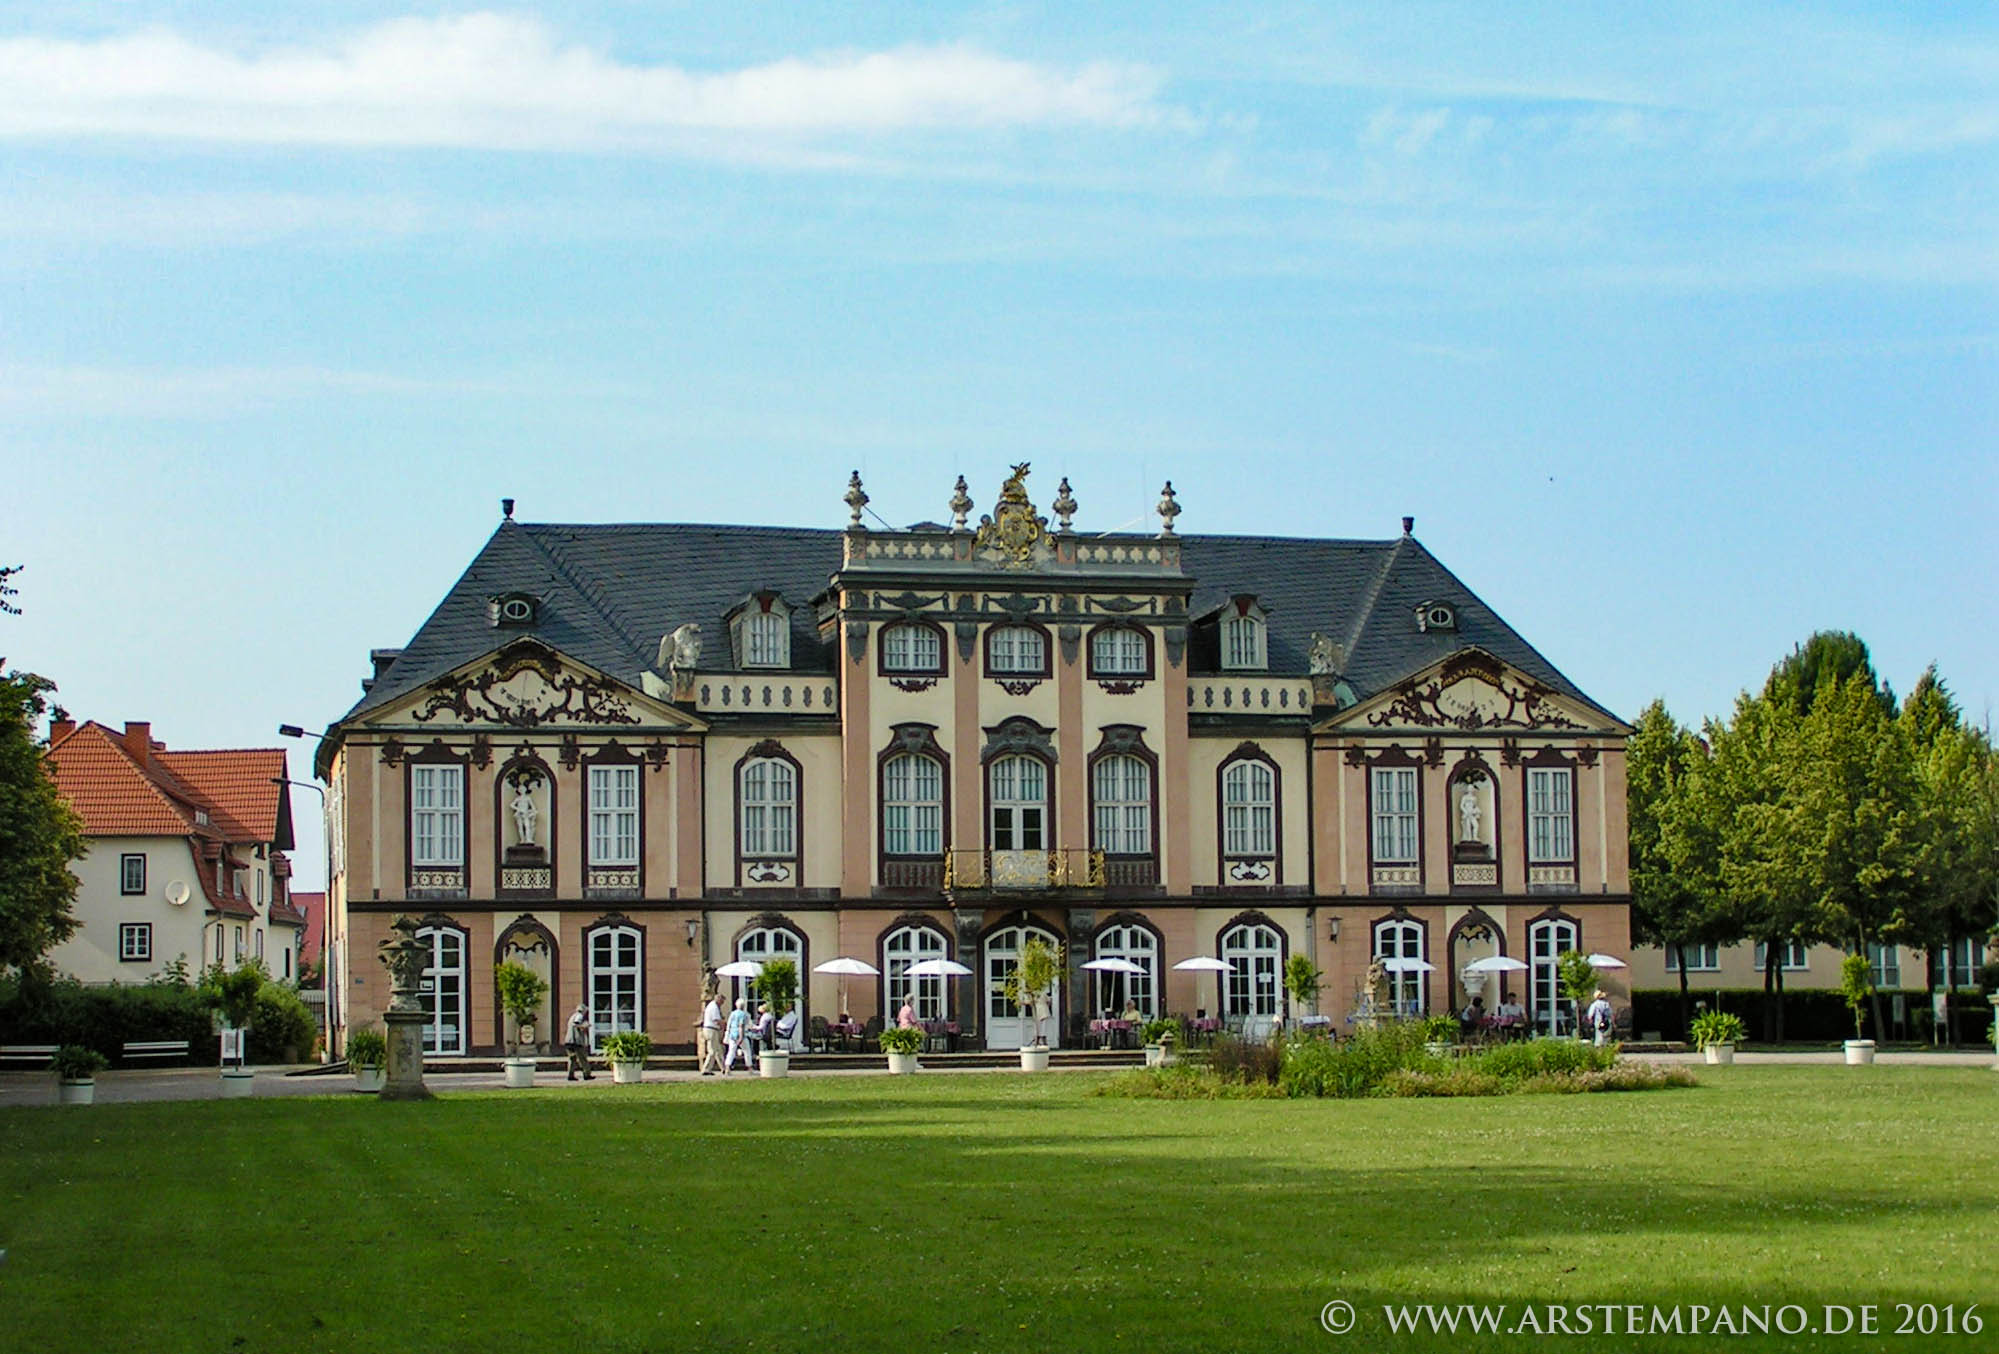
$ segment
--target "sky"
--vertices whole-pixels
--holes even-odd
[[[1388,538],[1413,514],[1417,537],[1584,690],[1628,719],[1657,696],[1686,721],[1719,714],[1814,629],[1856,630],[1899,692],[1933,661],[1974,718],[1999,697],[1999,10],[1987,5],[984,5],[546,4],[535,7],[0,1],[0,563],[27,566],[0,635],[6,665],[47,674],[77,718],[148,719],[172,747],[271,745],[280,721],[322,728],[357,699],[369,648],[404,644],[495,528],[503,495],[526,521],[694,521],[841,526],[847,472],[858,467],[884,520],[941,519],[958,473],[988,508],[1010,462],[1031,460],[1043,504],[1066,473],[1084,531],[1146,526],[1163,480],[1179,493],[1182,531]],[[297,791],[299,888],[322,878],[317,797]]]

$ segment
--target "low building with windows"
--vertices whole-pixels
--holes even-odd
[[[806,1019],[889,1019],[906,999],[968,1047],[1014,1047],[1030,1030],[1001,987],[1030,936],[1061,944],[1067,960],[1050,1034],[1077,1043],[1109,1008],[1205,1015],[1255,1032],[1291,1013],[1280,977],[1288,958],[1306,955],[1325,977],[1318,1011],[1341,1025],[1357,1007],[1372,960],[1390,960],[1392,999],[1408,1011],[1449,1010],[1468,1000],[1466,964],[1500,954],[1530,965],[1510,987],[1538,1021],[1556,1020],[1555,957],[1564,950],[1628,947],[1623,722],[1583,694],[1404,530],[1385,540],[1325,540],[1180,534],[1169,484],[1155,534],[1084,534],[1066,479],[1043,516],[1018,466],[980,519],[960,478],[946,524],[871,530],[856,475],[844,530],[682,525],[534,525],[506,519],[407,646],[375,652],[360,702],[329,727],[317,758],[330,820],[329,965],[339,1030],[377,1020],[388,991],[376,950],[395,914],[413,914],[432,948],[426,1040],[436,1056],[489,1054],[501,1046],[493,968],[518,958],[551,981],[543,1042],[579,995],[593,1008],[597,1035],[641,1025],[668,1046],[688,1042],[704,973],[735,959],[795,958],[806,975]],[[880,978],[813,974],[836,956],[865,961]],[[957,960],[969,977],[910,977],[926,958]],[[1138,971],[1104,975],[1081,966],[1114,956]],[[1226,966],[1219,974],[1174,967],[1202,955]]]
[[[150,723],[128,722],[120,733],[95,722],[53,721],[47,756],[58,790],[83,820],[89,851],[71,866],[81,884],[72,910],[80,929],[48,956],[53,968],[89,983],[142,981],[179,959],[192,975],[208,965],[261,961],[273,978],[297,980],[306,919],[288,901],[292,825],[285,786],[286,754],[282,748],[173,751],[153,738]]]

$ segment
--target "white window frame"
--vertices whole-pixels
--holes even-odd
[[[592,928],[585,934],[586,994],[591,1021],[591,1050],[596,1051],[610,1034],[644,1028],[645,945],[643,933],[633,926],[607,925]]]
[[[1283,959],[1283,938],[1274,928],[1262,923],[1243,923],[1231,928],[1221,937],[1220,956],[1230,967],[1221,977],[1221,1011],[1224,1019],[1277,1019],[1281,1010],[1280,982]]]
[[[464,861],[464,766],[451,763],[413,763],[410,768],[410,832],[412,864],[420,868],[462,868]]]
[[[1809,947],[1802,941],[1791,940],[1784,942],[1786,950],[1781,963],[1781,970],[1789,972],[1809,971]],[[1767,963],[1767,941],[1755,941],[1754,964],[1758,972],[1762,971]]]
[[[124,896],[143,896],[147,891],[148,860],[145,852],[129,852],[120,854],[120,893]]]
[[[151,922],[121,922],[118,932],[119,958],[121,962],[150,962],[153,954],[153,930]]]
[[[231,943],[232,963],[240,966],[246,955],[244,928],[241,924],[232,925]]]
[[[253,930],[253,950],[254,958],[260,962],[265,959],[265,931],[259,926]]]
[[[1090,654],[1090,672],[1093,677],[1146,677],[1149,667],[1149,647],[1146,635],[1135,627],[1116,625],[1097,630],[1091,637]]]
[[[1419,922],[1406,918],[1388,918],[1374,924],[1372,953],[1375,958],[1400,958],[1427,961],[1425,930]],[[1404,1016],[1420,1016],[1428,1011],[1428,985],[1425,972],[1387,972],[1391,997],[1397,1014]]]
[[[1684,946],[1688,959],[1686,970],[1689,973],[1718,971],[1720,967],[1719,958],[1719,945],[1715,942],[1694,942]],[[1665,970],[1670,973],[1679,971],[1678,954],[1680,948],[1668,943],[1664,948],[1665,954]]]
[[[1035,925],[1020,925],[1003,928],[992,933],[982,945],[987,1017],[990,1021],[1019,1020],[1031,1027],[1032,1017],[1023,1015],[1021,1007],[1006,998],[1005,984],[1017,968],[1019,955],[1030,939],[1037,938],[1059,953],[1061,942],[1052,932]],[[1058,972],[1054,985],[1048,994],[1053,1011],[1061,1010],[1062,975]]]
[[[914,1007],[917,1020],[949,1020],[951,985],[940,976],[910,978],[906,971],[913,963],[926,959],[948,957],[948,945],[942,933],[929,927],[905,926],[892,931],[883,941],[883,963],[884,1022],[888,1027],[895,1024],[902,1004],[914,985]]]
[[[419,998],[426,1018],[422,1028],[422,1052],[444,1056],[462,1056],[467,1050],[469,998],[469,936],[455,927],[441,926],[420,927],[415,938],[428,944],[430,955],[419,984]],[[456,1018],[448,1025],[444,1018],[447,1014]]]
[[[1046,639],[1042,632],[1030,626],[1003,626],[994,628],[988,637],[987,654],[989,672],[996,675],[1011,676],[1039,676],[1048,670]]]
[[[1110,927],[1098,932],[1094,941],[1095,959],[1120,958],[1141,966],[1146,971],[1138,974],[1102,973],[1096,987],[1096,1009],[1109,1009],[1110,1005],[1102,1000],[1106,990],[1121,991],[1135,1003],[1144,1018],[1151,1019],[1159,1016],[1159,940],[1150,930],[1134,923]]]
[[[1527,767],[1528,837],[1528,860],[1534,864],[1570,864],[1575,858],[1574,772],[1572,767]]]
[[[1223,772],[1223,855],[1227,858],[1273,857],[1276,853],[1276,825],[1275,818],[1276,772],[1270,764],[1258,758],[1244,756],[1227,765]]]
[[[588,768],[589,836],[590,864],[594,866],[634,868],[639,864],[639,825],[640,767],[635,764],[592,765]]]
[[[796,858],[797,851],[797,767],[783,758],[765,757],[746,762],[739,773],[739,786],[741,822],[740,853],[744,859]]]
[[[1901,972],[1899,948],[1896,944],[1878,942],[1868,942],[1868,957],[1871,981],[1876,988],[1887,990],[1901,988]]]
[[[1048,816],[1049,767],[1038,758],[1021,753],[996,758],[988,767],[990,841],[993,851],[1047,851],[1050,838]]]
[[[739,960],[761,963],[780,958],[791,959],[798,967],[800,983],[796,1000],[801,1026],[806,1019],[806,990],[809,986],[805,963],[805,942],[798,932],[782,926],[761,926],[745,931],[737,940],[735,957]],[[755,1012],[755,978],[737,978],[732,980],[734,997],[742,997],[754,1018]]]
[[[942,810],[944,781],[943,766],[936,758],[922,753],[905,752],[890,758],[883,768],[883,854],[900,857],[940,857],[943,850]]]
[[[781,668],[790,666],[790,627],[788,614],[774,608],[769,611],[753,610],[744,615],[741,622],[743,665],[747,668]]]
[[[1534,1024],[1550,1032],[1560,1032],[1564,1022],[1573,1015],[1561,993],[1558,967],[1560,954],[1577,949],[1579,944],[1579,929],[1574,921],[1563,918],[1544,918],[1531,924],[1528,929],[1530,1017]]]
[[[1226,617],[1222,622],[1221,665],[1224,670],[1235,671],[1264,670],[1267,666],[1267,629],[1262,619],[1254,614],[1239,614]]]
[[[1153,853],[1152,830],[1152,768],[1144,759],[1129,753],[1112,753],[1099,758],[1091,769],[1093,797],[1093,834],[1095,847],[1108,855],[1149,856]]]
[[[923,675],[935,675],[942,671],[943,641],[938,631],[928,625],[904,621],[885,626],[881,638],[882,667],[884,672]]]
[[[1419,816],[1420,784],[1417,767],[1377,766],[1370,768],[1372,832],[1374,863],[1389,865],[1416,865],[1420,858]]]

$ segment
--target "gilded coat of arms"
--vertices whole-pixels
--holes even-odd
[[[973,546],[980,553],[998,557],[998,561],[1008,567],[1024,567],[1033,564],[1037,546],[1041,545],[1045,534],[1045,518],[1039,516],[1024,487],[1031,463],[1019,463],[1005,481],[992,516],[982,518]]]

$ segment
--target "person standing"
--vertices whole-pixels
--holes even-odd
[[[744,999],[738,997],[727,1019],[725,1051],[723,1061],[723,1071],[725,1075],[732,1070],[739,1054],[746,1054],[745,1042],[748,1026],[748,1017]],[[745,1056],[745,1068],[749,1066]]]
[[[722,1016],[716,993],[712,991],[707,995],[698,1026],[698,1051],[701,1076],[713,1075],[720,1065],[720,1043],[722,1023]]]
[[[588,1057],[591,1032],[591,1022],[585,1003],[580,999],[566,1025],[564,1043],[567,1060],[567,1080],[575,1081],[580,1070],[584,1080],[594,1079]]]
[[[1593,994],[1593,998],[1586,1011],[1585,1020],[1593,1035],[1595,1046],[1602,1047],[1608,1044],[1614,1018],[1611,1006],[1603,989],[1596,989]]]

